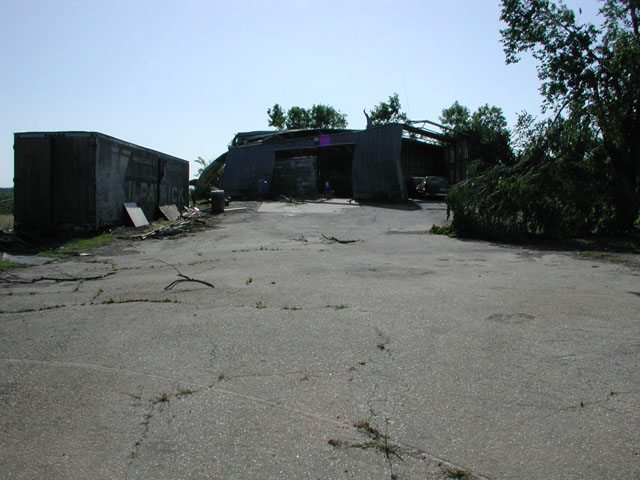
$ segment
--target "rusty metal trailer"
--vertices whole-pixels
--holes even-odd
[[[95,230],[126,223],[124,202],[136,202],[150,220],[160,217],[159,205],[174,204],[181,208],[188,203],[189,162],[181,159],[96,132],[29,132],[14,134],[14,159],[15,167],[14,190],[15,199],[14,222],[16,231],[22,233],[45,235],[67,230]]]

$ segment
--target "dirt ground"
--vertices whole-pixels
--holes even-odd
[[[607,255],[584,251],[512,246],[429,235],[431,225],[445,223],[446,207],[439,202],[364,205],[337,199],[316,204],[246,203],[247,209],[221,215],[217,227],[166,239],[120,242],[76,258],[0,273],[0,479],[100,479],[179,478],[406,479],[471,478],[512,479],[640,478],[640,272],[637,255]]]

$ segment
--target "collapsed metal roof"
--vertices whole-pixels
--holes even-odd
[[[321,135],[325,135],[360,132],[366,130],[348,129],[318,128],[312,128],[308,129],[274,130],[269,130],[242,132],[237,133],[232,142],[232,147],[238,147],[250,145],[272,143],[303,138],[316,137]],[[403,129],[403,136],[410,137],[415,140],[421,140],[427,143],[446,144],[451,142],[451,133],[453,130],[443,125],[427,120],[417,120],[402,124],[393,124],[396,125],[401,125]],[[437,127],[440,131],[425,128],[426,124]],[[378,125],[370,128],[380,127],[385,125]]]

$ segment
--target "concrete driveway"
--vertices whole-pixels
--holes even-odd
[[[585,253],[530,249],[428,235],[431,224],[445,222],[445,205],[433,201],[398,205],[360,205],[339,200],[305,205],[247,203],[248,210],[224,214],[216,228],[186,236],[141,242],[123,241],[85,256],[1,274],[0,288],[0,476],[4,479],[224,479],[275,478],[308,479],[425,479],[448,478],[535,479],[640,478],[640,270],[637,256],[611,262]],[[165,290],[180,274],[216,285],[182,282]],[[41,277],[64,279],[85,277],[84,281],[49,281]]]

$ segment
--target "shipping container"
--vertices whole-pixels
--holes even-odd
[[[136,202],[150,221],[160,216],[159,205],[174,204],[181,210],[188,202],[189,162],[181,159],[96,132],[29,132],[14,134],[14,160],[15,166],[14,189],[15,200],[14,213],[14,223],[17,233],[45,235],[72,230],[95,230],[128,223],[123,203]]]

